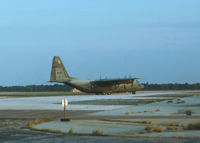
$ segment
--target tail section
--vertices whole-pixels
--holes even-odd
[[[53,61],[51,73],[50,82],[56,82],[63,81],[71,79],[70,78],[61,60],[59,56],[54,56]]]

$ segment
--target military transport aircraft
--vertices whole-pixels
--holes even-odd
[[[52,67],[51,74],[50,82],[64,83],[65,84],[75,88],[81,91],[88,93],[103,94],[108,94],[126,92],[130,92],[133,94],[137,93],[135,92],[144,88],[144,86],[139,83],[137,79],[138,78],[134,78],[116,79],[107,79],[93,80],[89,80],[74,78],[69,76],[59,56],[54,56],[53,61]]]

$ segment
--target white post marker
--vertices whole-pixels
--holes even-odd
[[[69,119],[66,119],[66,107],[68,104],[68,100],[67,99],[63,99],[62,101],[62,105],[64,108],[64,119],[61,119],[61,121],[69,121]]]
[[[62,106],[64,107],[68,105],[68,100],[67,99],[63,99],[62,102]]]

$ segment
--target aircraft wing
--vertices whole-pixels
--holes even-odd
[[[105,86],[112,86],[118,84],[127,84],[132,82],[136,79],[139,79],[137,78],[129,78],[125,79],[105,79],[92,81],[91,84],[98,86],[104,87]]]

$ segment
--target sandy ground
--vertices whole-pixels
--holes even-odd
[[[50,122],[39,124],[33,127],[35,129],[42,130],[46,129],[51,130],[57,130],[66,133],[72,128],[76,137],[78,134],[87,135],[86,143],[96,140],[88,136],[90,134],[95,130],[101,130],[106,135],[112,136],[111,139],[108,137],[102,137],[98,140],[110,141],[112,139],[119,142],[145,142],[145,138],[147,138],[146,142],[154,142],[159,140],[159,142],[165,142],[165,137],[172,142],[193,142],[197,141],[196,138],[200,138],[198,130],[183,130],[183,127],[190,123],[199,122],[200,120],[200,91],[191,92],[193,91],[169,91],[165,92],[141,92],[135,95],[122,95],[100,96],[85,95],[79,96],[67,96],[45,97],[22,97],[24,98],[15,97],[9,98],[5,97],[0,99],[0,135],[1,139],[3,134],[5,134],[4,139],[5,140],[0,140],[0,142],[5,141],[5,142],[12,138],[12,134],[16,134],[17,131],[22,137],[24,133],[28,136],[32,136],[32,134],[37,134],[36,137],[41,138],[38,134],[42,134],[42,136],[50,136],[55,138],[51,140],[58,140],[62,137],[64,141],[65,136],[59,137],[56,135],[43,134],[39,132],[25,131],[20,128],[30,122],[38,119],[47,118],[53,120]],[[60,104],[60,101],[64,98],[69,100],[69,105],[67,108],[67,116],[72,120],[69,122],[60,122],[60,120],[63,116],[63,108]],[[150,123],[162,126],[163,130],[162,132],[156,132],[148,133],[145,129]],[[169,125],[175,123],[178,124],[178,129],[172,131],[166,130]],[[187,116],[186,113],[188,110],[192,112],[192,116]],[[118,138],[114,138],[117,137],[126,137],[126,139]],[[72,136],[71,140],[75,140]]]
[[[0,130],[0,143],[27,143],[25,142],[32,143],[67,143],[65,142],[70,143],[103,143],[170,143],[199,143],[199,140],[195,139],[190,139],[186,138],[182,139],[176,138],[145,138],[141,137],[135,138],[129,138],[109,137],[103,137],[83,136],[69,136],[53,134],[49,134],[40,132],[36,132],[19,130]]]
[[[63,111],[57,110],[0,110],[0,120],[33,120],[43,118],[49,118],[54,119],[61,118],[63,115]],[[67,115],[73,118],[79,118],[77,117],[87,116],[87,114],[95,112],[93,111],[80,111],[76,110],[78,111],[69,111],[68,110]]]

